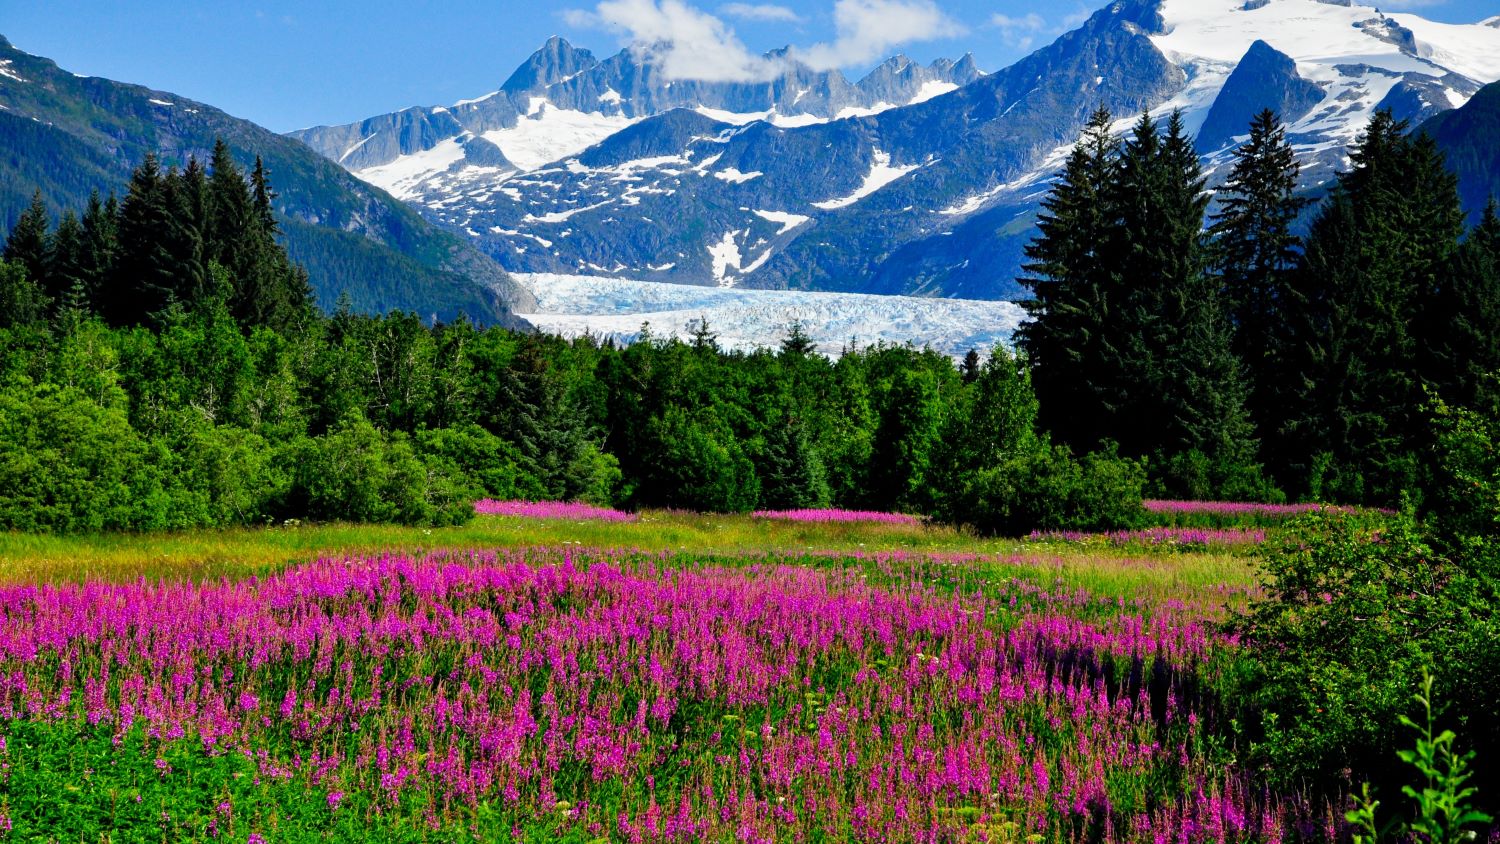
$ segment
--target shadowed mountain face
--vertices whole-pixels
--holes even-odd
[[[297,142],[203,104],[163,92],[97,78],[76,77],[43,58],[21,52],[0,37],[0,149],[0,222],[8,231],[37,189],[55,215],[66,208],[81,209],[91,191],[122,192],[133,168],[149,152],[157,153],[166,165],[183,165],[190,155],[206,161],[216,138],[223,137],[247,168],[260,155],[270,170],[288,252],[308,269],[319,303],[328,308],[344,293],[362,311],[410,310],[431,319],[450,320],[462,315],[481,323],[525,326],[511,312],[511,305],[525,304],[530,297],[496,263],[461,238],[432,225],[412,209],[358,179]]]
[[[1431,135],[1445,154],[1448,165],[1458,174],[1460,194],[1472,221],[1476,221],[1491,198],[1500,199],[1500,82],[1485,87],[1461,108],[1441,114],[1421,126],[1421,130]]]
[[[1380,107],[1417,122],[1465,103],[1483,84],[1500,79],[1500,28],[1434,24],[1414,15],[1385,15],[1371,7],[1309,0],[1118,0],[1095,13],[1080,27],[1007,69],[984,76],[967,60],[921,66],[896,56],[858,82],[800,66],[785,52],[765,57],[778,71],[759,83],[711,83],[666,78],[649,54],[627,51],[603,61],[558,39],[551,40],[489,97],[445,107],[414,109],[348,126],[305,130],[295,134],[373,184],[382,185],[515,271],[585,274],[715,285],[996,298],[1014,296],[1022,246],[1031,236],[1036,204],[1088,115],[1102,104],[1119,116],[1121,131],[1143,111],[1182,110],[1211,174],[1221,176],[1252,115],[1267,107],[1282,113],[1312,189],[1343,167],[1345,150]]]

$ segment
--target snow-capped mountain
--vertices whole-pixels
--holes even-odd
[[[647,53],[627,49],[604,61],[554,36],[511,75],[498,91],[448,106],[413,108],[348,125],[300,130],[291,134],[364,178],[402,198],[416,199],[437,191],[534,170],[578,153],[645,118],[677,109],[695,110],[711,119],[741,125],[761,120],[789,128],[868,114],[923,101],[953,90],[981,76],[971,57],[923,66],[901,55],[888,60],[855,84],[836,71],[815,71],[780,50],[763,57],[775,75],[762,82],[706,82],[670,78]]]
[[[734,286],[1001,298],[1013,295],[1022,245],[1031,237],[1035,205],[1090,112],[1102,104],[1119,116],[1122,132],[1140,112],[1182,110],[1210,167],[1220,169],[1254,113],[1269,106],[1283,114],[1313,186],[1345,164],[1345,151],[1377,108],[1417,122],[1466,103],[1484,84],[1500,79],[1500,28],[1492,21],[1459,27],[1336,0],[1117,0],[1053,43],[997,74],[980,75],[969,62],[922,67],[896,58],[857,84],[787,63],[781,77],[755,86],[663,81],[648,57],[627,51],[605,62],[554,39],[487,100],[439,109],[414,109],[352,126],[304,131],[298,135],[363,178],[416,203],[428,217],[464,234],[510,269]]]

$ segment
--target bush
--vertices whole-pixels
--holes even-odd
[[[137,493],[154,481],[143,460],[144,445],[130,426],[122,406],[101,406],[75,388],[44,385],[16,387],[0,392],[0,529],[45,532],[89,532],[137,528]]]
[[[354,418],[322,437],[299,440],[282,453],[293,479],[287,512],[316,519],[413,524],[458,524],[470,518],[477,485],[450,460],[422,462],[405,433],[383,433],[362,418]]]
[[[647,424],[647,435],[653,457],[646,477],[635,493],[640,502],[650,505],[720,513],[748,512],[756,506],[759,494],[759,483],[752,464],[731,432],[714,417],[703,421],[674,406]]]
[[[1500,625],[1495,579],[1481,576],[1475,560],[1450,558],[1436,550],[1410,516],[1397,516],[1373,531],[1357,516],[1317,514],[1296,522],[1297,536],[1265,562],[1265,595],[1235,624],[1253,654],[1252,671],[1232,697],[1241,698],[1251,731],[1252,757],[1282,784],[1313,776],[1330,783],[1348,779],[1348,771],[1388,786],[1401,715],[1416,689],[1415,680],[1429,664],[1444,667],[1439,696],[1452,704],[1444,720],[1460,733],[1472,736],[1485,759],[1500,751],[1500,679],[1493,667],[1500,663]]]
[[[1141,501],[1145,480],[1144,467],[1138,462],[1122,459],[1111,452],[1095,453],[1075,461],[1067,449],[1042,442],[1036,449],[995,466],[974,471],[955,497],[955,511],[949,514],[950,519],[989,535],[1021,536],[1035,530],[1114,530],[1139,526],[1145,519]]]

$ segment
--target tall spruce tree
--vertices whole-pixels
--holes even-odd
[[[30,282],[41,286],[44,292],[46,288],[50,246],[50,221],[40,190],[36,190],[28,207],[22,215],[8,237],[3,252],[3,259],[24,268]]]
[[[52,299],[54,310],[58,313],[77,313],[89,311],[88,274],[85,234],[78,218],[70,208],[64,214],[53,237],[47,274],[48,296]]]
[[[1102,342],[1111,315],[1111,273],[1103,248],[1116,221],[1112,201],[1119,164],[1119,144],[1111,133],[1112,115],[1102,107],[1093,114],[1041,208],[1036,239],[1026,246],[1026,276],[1019,281],[1031,291],[1031,298],[1024,303],[1029,319],[1017,332],[1016,343],[1026,354],[1032,369],[1033,386],[1040,401],[1042,424],[1060,440],[1081,449],[1090,449],[1112,433],[1099,412],[1109,385],[1101,379],[1105,366]]]
[[[1261,111],[1251,123],[1249,140],[1235,150],[1233,169],[1219,193],[1220,203],[1211,227],[1214,264],[1234,327],[1234,350],[1244,364],[1252,386],[1248,406],[1259,431],[1269,434],[1276,422],[1284,381],[1278,368],[1282,327],[1289,296],[1287,288],[1300,253],[1301,240],[1295,232],[1295,223],[1309,201],[1297,194],[1300,167],[1280,120],[1272,110]]]
[[[1454,180],[1430,138],[1407,136],[1407,125],[1384,110],[1374,116],[1350,157],[1354,168],[1343,174],[1313,223],[1298,273],[1295,313],[1289,307],[1281,347],[1287,350],[1287,381],[1292,387],[1280,425],[1286,442],[1296,445],[1283,471],[1306,476],[1312,495],[1390,504],[1419,481],[1419,453],[1427,443],[1420,349],[1443,330],[1434,307],[1464,225]]]
[[[96,190],[91,195],[81,220],[83,239],[82,249],[87,299],[91,310],[99,312],[101,294],[108,279],[112,277],[119,252],[118,231],[119,203],[113,195],[102,203]]]
[[[177,299],[191,307],[208,300],[214,292],[210,264],[213,258],[211,242],[213,218],[211,189],[207,173],[196,157],[190,157],[188,164],[179,177],[172,235],[175,241],[173,251],[178,257],[180,269],[175,295]]]
[[[101,314],[115,325],[135,325],[147,322],[171,303],[176,289],[177,262],[168,233],[173,227],[172,209],[175,203],[173,180],[163,174],[156,155],[148,153],[132,175],[125,200],[121,205],[118,224],[119,257],[101,295]]]
[[[1427,356],[1425,368],[1429,382],[1439,396],[1451,405],[1474,408],[1494,405],[1497,385],[1492,377],[1500,371],[1500,214],[1493,199],[1486,208],[1480,221],[1457,251],[1429,310],[1429,318],[1442,330],[1433,332],[1429,343],[1424,346]]]

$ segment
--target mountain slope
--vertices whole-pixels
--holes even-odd
[[[855,86],[834,77],[787,76],[759,87],[663,83],[649,60],[627,52],[603,62],[561,41],[551,42],[485,102],[494,114],[517,113],[511,132],[533,131],[532,143],[467,121],[464,135],[436,125],[464,106],[424,111],[423,130],[406,129],[414,149],[383,164],[352,166],[360,176],[396,189],[430,218],[464,235],[511,270],[734,286],[1001,298],[1014,295],[1022,247],[1030,237],[1037,204],[1088,114],[1102,104],[1117,115],[1122,133],[1144,109],[1161,116],[1180,108],[1213,177],[1222,177],[1251,115],[1266,107],[1282,112],[1311,190],[1346,166],[1346,150],[1378,108],[1417,122],[1467,102],[1484,84],[1500,79],[1500,29],[1486,25],[1453,26],[1333,0],[1115,0],[1074,30],[1009,68],[910,104],[828,114],[864,85],[863,102],[929,89],[911,63],[895,59]],[[417,117],[396,115],[380,133],[345,130],[324,152],[351,161]],[[723,109],[703,104],[710,90]]]
[[[924,66],[898,55],[853,84],[837,71],[813,71],[781,51],[764,56],[765,67],[775,74],[759,82],[707,82],[672,78],[647,55],[628,49],[603,61],[555,36],[518,68],[498,91],[448,106],[409,109],[352,124],[301,129],[290,134],[366,179],[404,198],[417,198],[441,186],[452,187],[541,167],[580,152],[643,119],[678,109],[694,109],[713,119],[740,125],[762,119],[783,126],[800,126],[871,113],[931,98],[980,77],[971,57]]]
[[[1461,108],[1441,114],[1421,126],[1421,130],[1431,135],[1445,154],[1449,165],[1458,175],[1461,198],[1472,219],[1476,220],[1491,198],[1500,198],[1500,82],[1485,87]]]
[[[81,208],[90,191],[122,191],[132,169],[148,151],[158,153],[166,164],[182,164],[191,154],[206,160],[216,137],[222,137],[246,166],[262,155],[270,171],[289,253],[308,268],[319,302],[327,308],[344,292],[359,310],[378,312],[400,307],[442,320],[464,315],[479,322],[525,325],[511,314],[510,304],[527,304],[529,297],[501,268],[460,238],[436,228],[409,208],[326,161],[301,144],[197,102],[142,87],[66,73],[49,60],[22,52],[0,37],[0,199],[0,223],[8,230],[38,188],[51,209]]]

